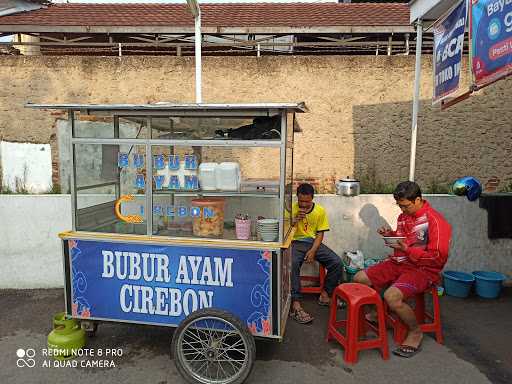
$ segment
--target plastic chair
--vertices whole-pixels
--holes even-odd
[[[301,285],[301,289],[300,292],[303,293],[312,293],[317,294],[321,293],[324,287],[326,272],[325,268],[320,264],[319,265],[319,276],[300,276],[300,280],[303,281],[313,281],[318,282],[318,286],[308,286],[302,287]]]
[[[414,299],[415,303],[414,310],[418,324],[423,333],[435,333],[435,338],[438,344],[443,344],[444,340],[442,332],[440,305],[440,300],[438,295],[437,286],[433,286],[431,289],[420,294],[415,295]],[[386,304],[386,321],[393,329],[393,336],[395,343],[402,344],[406,337],[408,332],[408,327],[395,314],[390,311]],[[433,313],[427,313],[425,307],[425,294],[429,292],[432,296]]]
[[[382,358],[386,360],[389,359],[389,352],[386,329],[386,321],[384,305],[380,296],[375,290],[365,285],[356,283],[346,283],[338,286],[333,293],[331,301],[329,321],[327,331],[327,341],[335,339],[344,347],[344,358],[345,362],[353,364],[357,362],[359,350],[379,348],[381,352]],[[378,325],[377,327],[365,319],[364,305],[375,305],[377,310]],[[338,299],[344,300],[347,304],[347,320],[337,320],[336,316],[338,308]],[[360,338],[366,335],[369,328],[377,334],[377,338],[366,340],[360,340]],[[344,330],[345,334],[340,333],[339,330]]]

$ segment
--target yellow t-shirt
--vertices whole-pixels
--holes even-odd
[[[294,235],[294,240],[298,240],[309,241],[313,240],[317,236],[317,232],[326,231],[330,229],[327,215],[325,209],[320,205],[315,203],[312,211],[307,214],[305,218],[297,223],[297,227],[296,231]],[[294,203],[292,209],[292,213],[293,217],[297,216],[299,212],[299,208],[298,203]]]

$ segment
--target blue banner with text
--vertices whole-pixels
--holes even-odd
[[[156,245],[80,240],[67,240],[71,262],[72,311],[74,317],[106,319],[156,324],[177,325],[188,315],[198,309],[211,308],[223,309],[235,315],[245,322],[253,334],[265,336],[272,334],[271,323],[271,294],[270,290],[272,250],[221,249],[217,248]]]

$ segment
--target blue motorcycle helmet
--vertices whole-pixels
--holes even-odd
[[[466,196],[469,201],[475,201],[479,197],[482,192],[482,188],[481,184],[479,180],[473,177],[466,176],[458,179],[453,183],[452,190],[455,195],[462,196]]]

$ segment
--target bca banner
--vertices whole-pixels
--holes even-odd
[[[439,102],[457,90],[459,86],[460,73],[467,13],[466,0],[462,0],[447,16],[438,20],[434,25],[434,84],[433,103]]]
[[[471,11],[472,65],[473,76],[477,87],[480,88],[488,84],[512,73],[512,0],[472,0]]]

